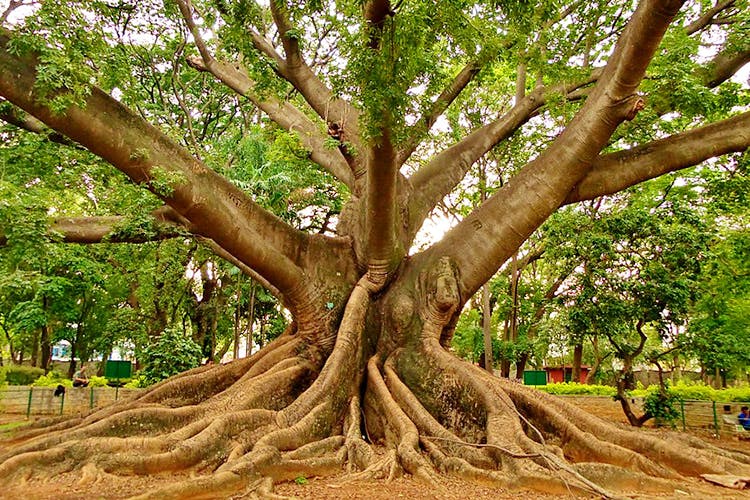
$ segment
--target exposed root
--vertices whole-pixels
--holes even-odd
[[[424,458],[419,451],[419,434],[416,427],[391,396],[378,368],[376,357],[372,357],[368,363],[367,369],[368,379],[368,390],[372,392],[383,416],[383,421],[395,432],[399,462],[407,472],[432,484],[437,484],[436,477],[431,466]]]
[[[351,474],[338,482],[342,484],[362,480],[385,479],[388,483],[403,475],[403,469],[399,463],[397,453],[395,449],[387,450],[385,455],[371,464],[364,470],[357,473]]]
[[[364,470],[372,464],[374,459],[374,453],[371,446],[362,438],[362,434],[361,407],[359,397],[353,396],[350,402],[348,415],[344,423],[344,431],[346,436],[345,445],[347,452],[347,472],[352,473],[354,469]]]

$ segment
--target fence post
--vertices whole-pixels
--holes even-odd
[[[686,431],[686,423],[685,410],[684,399],[680,398],[680,402],[681,414],[683,431]]]
[[[716,409],[716,401],[712,401],[712,407],[713,413],[714,425],[717,436],[721,435],[720,434]]]
[[[90,387],[90,410],[93,409],[94,405],[94,388],[92,387]]]
[[[33,386],[29,386],[29,393],[27,407],[26,418],[29,419],[30,415],[32,400]]]
[[[64,391],[61,395],[60,416],[61,415],[63,415],[64,406],[65,398],[65,393]]]

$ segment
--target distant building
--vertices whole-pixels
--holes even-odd
[[[51,359],[54,361],[68,362],[71,358],[71,344],[66,340],[61,340],[53,345],[51,349]]]
[[[547,379],[549,383],[555,383],[570,382],[572,379],[573,366],[563,366],[561,367],[545,367],[545,371],[547,372]],[[580,383],[586,383],[587,378],[591,367],[585,366],[581,366]]]

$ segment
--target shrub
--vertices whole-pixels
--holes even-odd
[[[139,373],[138,373],[126,383],[122,386],[125,388],[144,388],[150,385],[146,380],[145,376]]]
[[[715,389],[702,383],[686,383],[681,381],[668,389],[670,393],[683,400],[715,401],[728,402],[746,402],[750,401],[750,386],[739,387],[723,389]],[[634,390],[631,394],[636,397],[646,397],[648,394],[648,390]]]
[[[559,395],[589,395],[606,396],[611,397],[617,394],[615,387],[600,385],[591,385],[572,382],[566,382],[564,383],[559,383],[549,384],[545,386],[536,386],[536,388],[550,394]]]
[[[88,378],[89,382],[89,387],[106,387],[108,384],[108,380],[106,377],[92,376]]]
[[[32,385],[36,387],[55,387],[58,385],[62,385],[66,387],[72,387],[72,380],[68,379],[58,372],[54,371],[51,371],[44,375],[38,378]],[[88,387],[103,387],[107,386],[107,381],[106,377],[93,376],[88,377],[89,383]]]
[[[201,348],[189,337],[174,329],[166,329],[156,340],[153,344],[149,345],[144,351],[143,359],[146,365],[142,374],[149,385],[199,365],[202,355]]]
[[[6,380],[9,385],[30,385],[41,376],[45,374],[44,370],[40,368],[25,366],[11,365],[5,368],[5,374]]]
[[[643,409],[654,417],[657,425],[668,424],[673,426],[680,416],[680,411],[678,410],[680,398],[667,384],[666,390],[663,395],[658,386],[654,385],[649,387],[643,401]]]
[[[66,387],[72,387],[72,381],[65,378],[59,373],[51,370],[48,374],[41,376],[34,381],[32,385],[36,387],[55,387],[59,385],[62,385]]]

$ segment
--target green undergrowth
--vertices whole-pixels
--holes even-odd
[[[745,402],[750,401],[750,386],[744,386],[721,389],[717,389],[701,384],[687,383],[681,381],[668,387],[668,392],[671,396],[684,400],[716,401],[725,402]],[[581,384],[569,382],[563,383],[549,384],[545,386],[536,386],[537,389],[555,395],[575,395],[604,396],[615,397],[616,390],[613,386]],[[658,385],[652,385],[645,389],[639,382],[637,388],[629,392],[629,396],[639,398],[645,398],[658,391]]]
[[[8,432],[13,430],[26,424],[28,422],[22,421],[18,421],[14,422],[10,422],[2,424],[0,424],[0,434]]]

